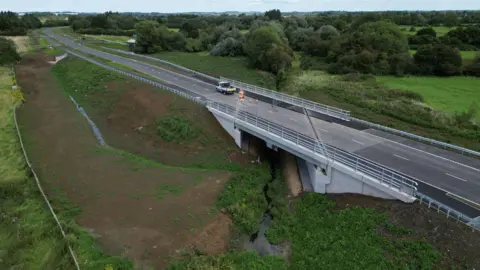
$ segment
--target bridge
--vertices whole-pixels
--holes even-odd
[[[373,129],[359,129],[352,126],[351,115],[346,111],[282,94],[273,93],[237,82],[232,82],[248,92],[248,97],[242,102],[235,97],[217,94],[208,78],[200,78],[202,74],[187,74],[187,72],[173,72],[137,59],[148,56],[119,57],[120,52],[112,53],[91,48],[75,42],[69,37],[57,34],[47,28],[46,34],[76,51],[70,51],[78,55],[85,54],[116,62],[161,80],[163,86],[188,96],[206,106],[241,147],[246,134],[250,134],[264,140],[268,146],[275,149],[280,148],[297,156],[300,167],[304,169],[303,177],[307,177],[314,191],[325,193],[360,193],[385,198],[393,198],[408,202],[414,201],[417,190],[472,217],[480,216],[479,211],[472,206],[480,205],[480,160],[412,141]],[[463,200],[462,202],[449,195],[454,194]]]

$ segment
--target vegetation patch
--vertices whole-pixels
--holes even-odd
[[[274,219],[271,227],[267,230],[267,235],[271,242],[278,243],[289,240],[292,250],[291,269],[369,269],[373,268],[384,269],[433,269],[440,259],[440,254],[436,251],[426,242],[420,239],[408,239],[409,231],[399,228],[388,223],[387,215],[372,209],[355,207],[339,210],[335,208],[335,202],[328,199],[323,195],[308,192],[302,199],[295,200],[291,206],[292,210],[284,215]],[[384,235],[379,234],[379,231],[384,231]]]
[[[224,187],[218,201],[217,206],[228,214],[236,226],[244,233],[250,235],[258,230],[259,222],[264,213],[268,207],[268,203],[264,195],[263,190],[264,186],[271,181],[271,176],[267,165],[262,165],[260,166],[251,167],[232,176]]]
[[[180,185],[174,185],[166,184],[162,184],[158,189],[156,198],[160,200],[162,199],[170,194],[175,195],[177,195],[183,191],[184,187]]]
[[[175,115],[171,114],[170,115],[166,115],[157,120],[157,132],[165,141],[178,143],[183,142],[189,142],[198,137],[202,130],[191,121],[179,115]]]
[[[473,77],[450,77],[446,78],[432,77],[399,77],[383,76],[378,77],[378,81],[391,89],[400,89],[414,92],[420,94],[424,97],[426,103],[436,109],[452,113],[456,113],[465,111],[476,101],[480,101],[480,91],[478,91],[478,87],[480,84],[480,79]],[[480,119],[480,110],[475,116]]]
[[[288,269],[288,264],[282,258],[274,256],[259,256],[255,251],[243,251],[245,252],[229,253],[222,255],[212,256],[198,255],[192,256],[181,261],[172,264],[167,268],[170,270],[199,269],[237,269],[248,270],[252,269],[279,270]]]

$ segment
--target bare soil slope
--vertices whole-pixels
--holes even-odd
[[[63,92],[50,72],[51,66],[47,64],[43,55],[26,57],[17,67],[18,80],[25,93],[26,102],[19,111],[19,119],[22,131],[26,138],[29,155],[47,189],[50,196],[65,193],[70,201],[82,210],[77,219],[79,224],[90,229],[107,253],[128,256],[141,265],[153,265],[156,269],[166,266],[169,260],[169,254],[175,254],[186,245],[190,245],[193,239],[201,237],[204,225],[210,231],[217,224],[222,227],[217,216],[211,213],[214,202],[230,173],[225,171],[211,171],[170,167],[142,159],[127,153],[111,148],[101,148],[95,139],[89,125]],[[136,120],[146,117],[141,112],[149,112],[144,103],[152,104],[155,97],[138,95],[126,92],[117,108],[129,111],[128,116]],[[114,108],[110,120],[107,138],[121,137],[132,125],[123,117],[119,117]],[[228,236],[228,230],[220,229],[217,241],[222,245],[223,239]],[[63,204],[54,206],[61,211]],[[117,140],[119,145],[128,140]],[[161,110],[153,110],[161,115]]]

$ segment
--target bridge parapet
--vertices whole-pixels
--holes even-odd
[[[226,81],[231,83],[235,87],[240,88],[245,91],[253,93],[270,98],[274,100],[297,106],[326,115],[347,121],[351,120],[350,119],[350,112],[345,110],[330,106],[318,103],[308,100],[279,92],[259,87],[224,77],[220,77],[220,81]]]
[[[414,201],[417,188],[417,183],[415,179],[389,168],[369,160],[327,144],[321,144],[318,140],[277,124],[268,120],[259,117],[255,115],[233,107],[229,105],[209,101],[205,104],[209,110],[216,114],[221,113],[224,117],[223,122],[228,116],[234,124],[232,128],[240,128],[267,141],[273,142],[278,146],[312,163],[321,166],[329,165],[344,169],[346,168],[365,182],[370,181],[380,187],[389,189],[402,194],[396,198],[406,201]]]

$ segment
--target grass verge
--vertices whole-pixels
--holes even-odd
[[[242,57],[228,58],[230,57],[217,57],[208,55],[206,52],[195,53],[175,52],[163,52],[161,53],[151,55],[151,56],[177,64],[188,68],[197,71],[213,76],[218,77],[222,76],[242,81],[248,83],[271,89],[275,89],[276,86],[275,81],[275,77],[269,73],[256,70],[248,67],[248,64],[246,59]]]
[[[25,269],[70,269],[74,267],[62,236],[54,220],[39,193],[33,178],[28,176],[25,164],[18,140],[13,119],[13,113],[14,107],[22,95],[20,89],[11,90],[12,80],[10,73],[10,68],[0,67],[0,180],[0,226],[0,264],[8,269],[12,268]]]

